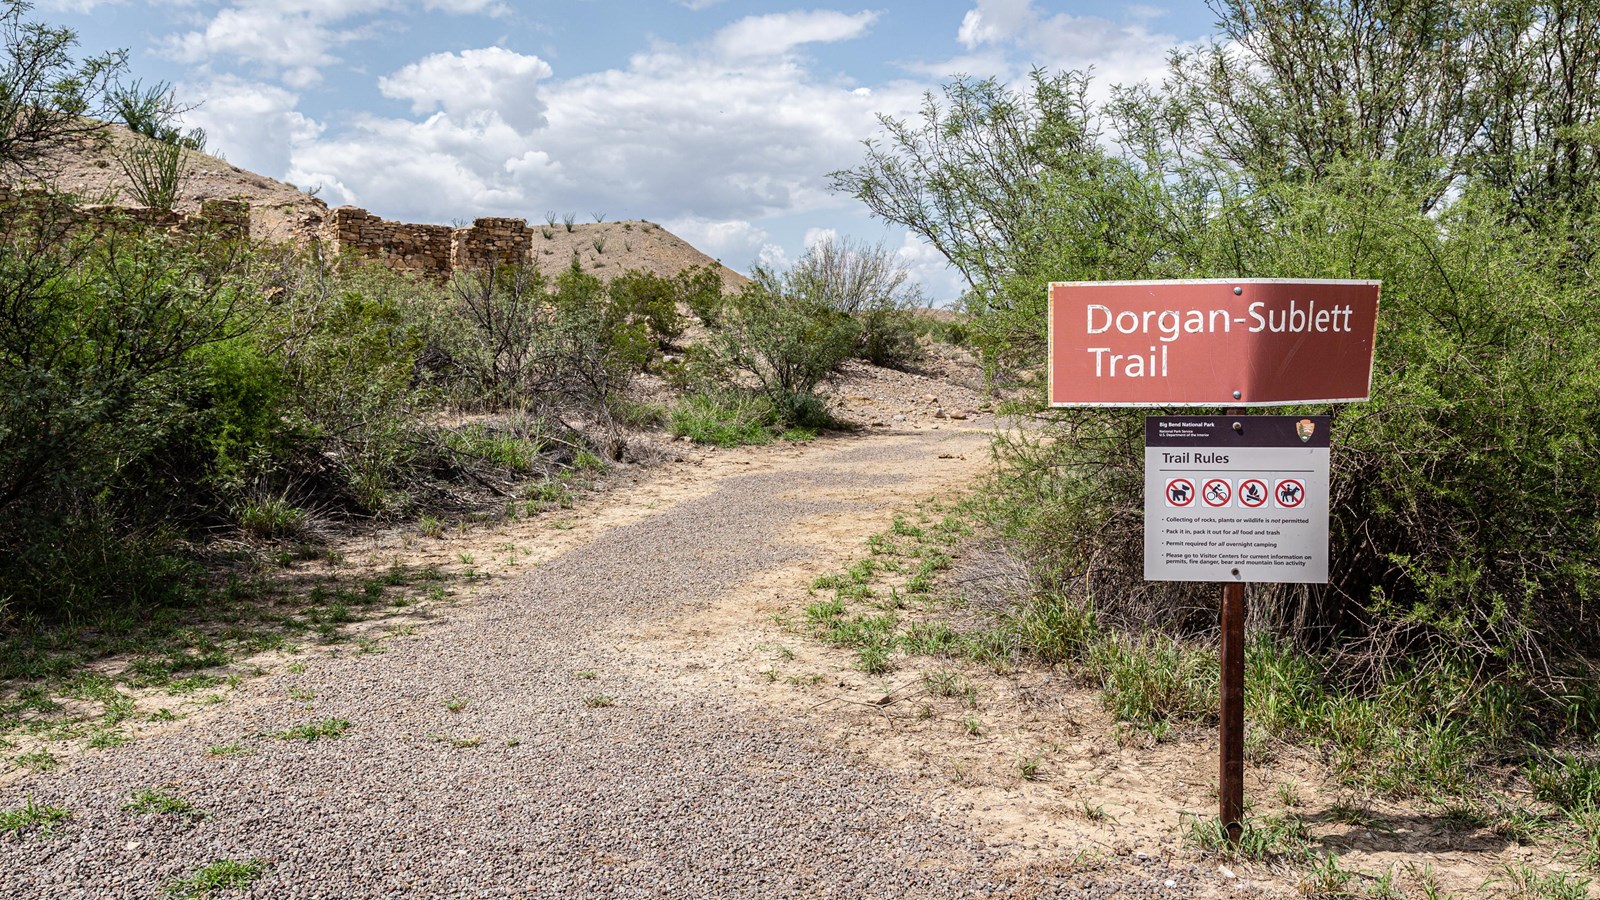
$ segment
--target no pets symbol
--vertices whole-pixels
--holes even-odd
[[[1186,478],[1174,478],[1167,481],[1165,491],[1167,505],[1173,507],[1189,507],[1194,501],[1194,486],[1192,481]]]

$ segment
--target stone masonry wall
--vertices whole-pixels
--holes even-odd
[[[459,269],[480,267],[487,264],[513,265],[525,262],[531,253],[533,233],[524,219],[484,217],[476,219],[471,227],[458,229],[453,233],[451,258],[452,266]]]
[[[350,253],[362,258],[380,260],[396,270],[448,274],[452,268],[452,229],[447,226],[408,224],[384,220],[357,207],[343,206],[332,210],[322,223],[321,237],[331,254],[335,256]]]
[[[241,200],[215,199],[202,201],[198,212],[190,213],[136,206],[104,205],[79,206],[67,203],[57,195],[42,191],[19,191],[0,183],[0,233],[27,223],[43,223],[46,228],[109,230],[133,224],[164,229],[174,234],[210,234],[229,238],[248,239],[250,232],[249,204]]]
[[[516,264],[527,261],[532,247],[532,230],[522,218],[479,218],[469,227],[459,228],[437,225],[410,224],[384,220],[358,207],[344,206],[333,209],[322,222],[319,235],[330,255],[352,254],[360,258],[378,260],[397,270],[446,275],[457,269],[471,268],[487,264]]]

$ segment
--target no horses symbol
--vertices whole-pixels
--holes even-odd
[[[1278,481],[1274,493],[1274,498],[1278,507],[1285,508],[1298,508],[1305,502],[1305,486],[1301,480],[1291,478]]]

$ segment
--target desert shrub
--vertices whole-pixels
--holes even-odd
[[[474,401],[503,404],[528,391],[537,375],[541,339],[551,329],[554,319],[544,275],[534,266],[490,266],[459,274],[452,280],[451,289],[458,317],[454,322],[442,322],[440,331],[431,335],[430,362],[447,379],[457,382],[456,400],[469,405]]]
[[[52,572],[38,561],[70,557],[65,540],[101,547],[158,524],[164,511],[189,503],[184,487],[193,474],[172,467],[201,415],[192,402],[202,375],[197,353],[243,332],[253,323],[235,279],[247,264],[240,248],[221,245],[183,244],[130,227],[109,229],[97,237],[57,234],[55,243],[41,244],[19,234],[0,244],[0,350],[0,502],[6,524],[0,525],[0,546],[5,546],[7,593],[13,606],[43,615],[55,614],[116,582],[113,576],[96,582],[86,571],[80,590],[62,585],[66,573]],[[103,559],[125,558],[109,548]]]
[[[812,245],[785,275],[786,291],[821,307],[832,309],[854,319],[857,331],[852,353],[857,357],[884,367],[905,368],[921,357],[915,309],[926,304],[918,286],[910,280],[909,272],[882,243],[870,244],[844,239],[827,238]]]
[[[412,487],[430,463],[433,448],[419,437],[421,414],[438,399],[433,385],[414,381],[429,329],[428,320],[416,311],[437,295],[429,286],[377,267],[353,267],[332,278],[297,270],[276,305],[277,315],[254,335],[260,343],[278,348],[289,380],[291,401],[283,411],[284,429],[300,436],[291,459],[276,459],[279,479],[302,481],[333,506],[375,515],[398,515],[412,510],[419,499]]]
[[[718,323],[724,298],[722,280],[716,269],[708,266],[695,266],[680,271],[675,277],[678,298],[703,325],[709,327]]]
[[[613,315],[627,321],[644,323],[658,349],[670,348],[683,333],[684,323],[678,308],[680,293],[678,281],[647,272],[631,271],[613,279],[607,286],[607,292]]]
[[[143,457],[168,439],[190,413],[183,401],[197,348],[228,339],[248,327],[239,290],[226,276],[243,258],[227,248],[212,254],[132,230],[112,229],[98,239],[79,238],[60,248],[38,248],[15,243],[0,245],[0,301],[11,312],[0,325],[0,378],[6,398],[0,429],[0,507],[77,490],[91,494],[110,485],[129,460]]]
[[[724,368],[747,375],[767,399],[780,424],[807,427],[826,426],[826,406],[814,392],[821,381],[851,356],[859,330],[850,316],[789,291],[784,277],[757,267],[753,283],[725,301],[721,321],[710,342],[711,369]]]
[[[198,349],[197,360],[200,369],[195,400],[201,414],[195,437],[212,452],[216,474],[225,478],[244,474],[252,458],[264,453],[277,456],[287,451],[293,440],[284,425],[283,410],[291,400],[289,375],[282,360],[269,356],[257,342],[245,336],[238,336]]]
[[[633,375],[646,370],[657,352],[648,319],[638,316],[624,304],[614,302],[605,283],[573,265],[557,276],[553,300],[558,314],[558,342],[564,350],[556,360],[576,378],[570,397],[586,396],[598,400],[624,388]]]

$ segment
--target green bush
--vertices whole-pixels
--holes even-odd
[[[630,271],[613,279],[607,286],[608,297],[614,316],[630,322],[642,322],[659,349],[668,349],[682,336],[684,323],[678,308],[680,294],[678,281],[646,272]]]
[[[611,290],[596,277],[570,266],[550,280],[535,266],[492,266],[457,274],[450,287],[455,301],[450,314],[433,321],[423,360],[441,381],[449,383],[453,399],[464,406],[501,407],[596,408],[623,390],[633,374],[645,370],[656,353],[655,327],[661,335],[677,333],[676,308],[663,307],[671,284],[655,277],[632,274],[619,276],[620,287]]]
[[[910,280],[909,270],[898,264],[893,253],[881,243],[873,244],[830,238],[814,243],[783,277],[784,291],[810,304],[835,311],[853,319],[856,331],[852,354],[876,365],[895,368],[906,368],[921,357],[915,310],[924,303],[920,288]]]
[[[675,279],[678,298],[704,326],[711,327],[718,324],[724,299],[722,280],[716,268],[708,266],[694,266],[679,272]]]
[[[710,342],[709,367],[733,370],[750,377],[769,401],[779,424],[816,427],[827,424],[825,405],[814,393],[819,383],[851,356],[858,331],[852,317],[788,292],[783,277],[757,268],[754,282],[725,301],[721,322]]]
[[[253,340],[242,336],[198,349],[200,395],[195,402],[203,409],[197,436],[213,453],[217,473],[224,477],[242,476],[250,460],[264,453],[275,456],[285,453],[293,440],[283,421],[283,410],[291,400],[289,375],[282,360],[271,357]]]

